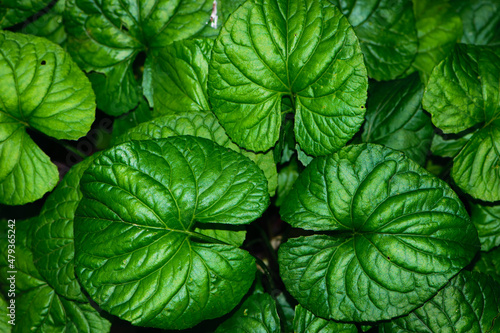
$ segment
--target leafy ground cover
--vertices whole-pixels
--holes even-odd
[[[249,0],[245,1],[173,0],[27,0],[0,2],[0,332],[307,332],[500,332],[500,3],[495,0]]]

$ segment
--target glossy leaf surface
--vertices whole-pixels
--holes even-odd
[[[196,223],[227,224],[241,225],[249,223],[261,215],[269,203],[267,183],[261,170],[246,157],[222,147],[209,140],[190,136],[183,136],[147,141],[132,141],[116,146],[99,156],[85,172],[80,183],[83,198],[78,207],[75,220],[75,253],[77,274],[81,283],[95,301],[105,310],[137,325],[174,329],[191,327],[203,320],[220,316],[230,311],[241,299],[253,282],[255,271],[255,260],[247,252],[194,231]]]
[[[316,158],[299,177],[280,212],[283,219],[295,227],[319,231],[344,231],[336,234],[310,236],[291,239],[280,247],[279,254],[281,275],[289,292],[306,308],[321,317],[345,321],[374,321],[402,315],[421,305],[436,293],[453,276],[469,262],[479,248],[477,233],[457,195],[442,181],[433,176],[401,153],[378,145],[348,145],[338,153],[327,157]]]
[[[246,2],[233,13],[225,24],[215,43],[210,66],[208,89],[213,110],[233,141],[244,148],[256,151],[265,151],[274,146],[278,140],[282,121],[281,102],[284,95],[294,99],[295,111],[294,131],[297,141],[305,152],[314,156],[323,155],[341,148],[358,130],[362,123],[366,98],[367,78],[362,55],[356,35],[347,20],[336,7],[325,1],[301,0],[275,0],[271,1],[254,0]]]
[[[2,82],[0,93],[0,204],[19,205],[34,201],[40,198],[47,192],[53,189],[58,180],[57,168],[31,138],[25,130],[29,128],[58,139],[76,140],[87,133],[95,117],[95,97],[89,82],[84,74],[61,47],[39,37],[0,31],[0,75]]]
[[[330,320],[327,320],[316,316],[311,312],[307,310],[300,305],[297,305],[295,309],[294,328],[294,333],[357,333],[358,330],[354,324],[341,323]]]

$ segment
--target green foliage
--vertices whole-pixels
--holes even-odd
[[[500,332],[500,96],[500,2],[494,0],[291,0],[0,0],[0,55],[0,332],[70,332],[151,331],[131,325],[186,332]],[[8,322],[13,316],[6,306],[15,303],[15,326]]]

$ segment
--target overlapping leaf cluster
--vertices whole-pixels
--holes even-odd
[[[192,328],[218,332],[362,332],[495,332],[500,329],[500,209],[500,4],[493,0],[257,0],[239,1],[217,0],[58,0],[2,1],[0,17],[0,30],[0,203],[19,206],[39,199],[51,191],[37,217],[17,223],[17,315],[27,319],[12,331],[108,332],[114,315],[135,325],[168,329]],[[44,143],[48,138],[73,150],[70,142],[88,133],[97,108],[114,120],[111,144],[73,167],[61,180],[53,157]],[[280,248],[261,261],[262,252],[253,254],[248,224],[269,223],[261,217],[272,202],[289,226],[273,240]],[[0,277],[5,281],[9,270],[7,232],[1,231]],[[4,288],[0,303],[3,312],[6,299]],[[0,320],[0,331],[12,329]],[[204,320],[220,318],[205,327]]]

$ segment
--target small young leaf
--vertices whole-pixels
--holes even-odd
[[[2,79],[2,88],[0,94],[0,204],[19,205],[34,201],[40,198],[47,192],[53,189],[59,179],[57,167],[51,163],[49,157],[37,146],[26,132],[27,127],[58,139],[76,140],[88,132],[95,117],[95,98],[90,83],[84,74],[61,47],[45,39],[33,36],[0,31],[0,75]]]
[[[433,129],[430,117],[422,109],[421,104],[424,88],[418,76],[414,74],[401,80],[386,82],[374,82],[370,84],[369,93],[370,97],[367,102],[366,120],[362,137],[363,142],[378,143],[394,149],[402,151],[409,157],[421,165],[425,162],[433,134]]]
[[[429,299],[461,269],[468,264],[479,247],[477,233],[462,203],[448,185],[430,174],[401,153],[378,145],[366,144],[347,146],[337,153],[327,157],[316,158],[300,175],[280,211],[282,218],[293,226],[310,230],[327,231],[341,231],[331,235],[316,235],[291,239],[279,248],[280,273],[289,292],[298,300],[300,304],[320,317],[344,321],[376,321],[406,314]]]
[[[300,305],[297,305],[295,309],[294,328],[294,333],[357,333],[358,330],[354,324],[341,323],[330,320],[327,320],[316,316],[311,312],[304,308]]]
[[[500,245],[500,204],[494,205],[485,205],[478,203],[471,203],[471,220],[478,231],[479,239],[481,243],[481,251],[489,251],[493,248]]]
[[[433,298],[407,316],[396,319],[383,325],[383,333],[407,332],[411,333],[434,332],[456,332],[460,333],[477,332],[497,332],[500,328],[500,284],[485,274],[463,271],[453,279]]]
[[[358,130],[363,120],[367,86],[367,76],[359,43],[352,27],[336,7],[326,1],[304,0],[252,0],[246,2],[233,13],[225,24],[214,46],[210,68],[208,86],[209,96],[214,112],[232,140],[242,147],[255,151],[265,151],[274,146],[279,138],[281,121],[281,101],[284,96],[292,97],[295,107],[295,133],[297,141],[305,152],[315,156],[327,154],[341,148]]]
[[[230,333],[243,332],[262,333],[281,333],[280,320],[277,311],[275,302],[269,294],[255,294],[248,297],[233,315],[219,326],[215,332],[216,333]]]
[[[218,317],[233,309],[252,285],[256,270],[254,258],[247,252],[194,231],[196,223],[248,224],[262,214],[269,204],[267,182],[261,170],[246,157],[206,139],[189,136],[178,136],[165,139],[126,142],[102,153],[84,173],[79,186],[84,195],[77,209],[75,221],[75,249],[76,269],[80,282],[95,301],[105,310],[137,325],[173,329],[188,328],[206,319]]]
[[[392,80],[398,78],[409,68],[417,54],[418,42],[414,15],[411,0],[367,0],[363,1],[351,0],[329,0],[341,10],[353,27],[359,39],[367,67],[369,77],[379,80]]]

